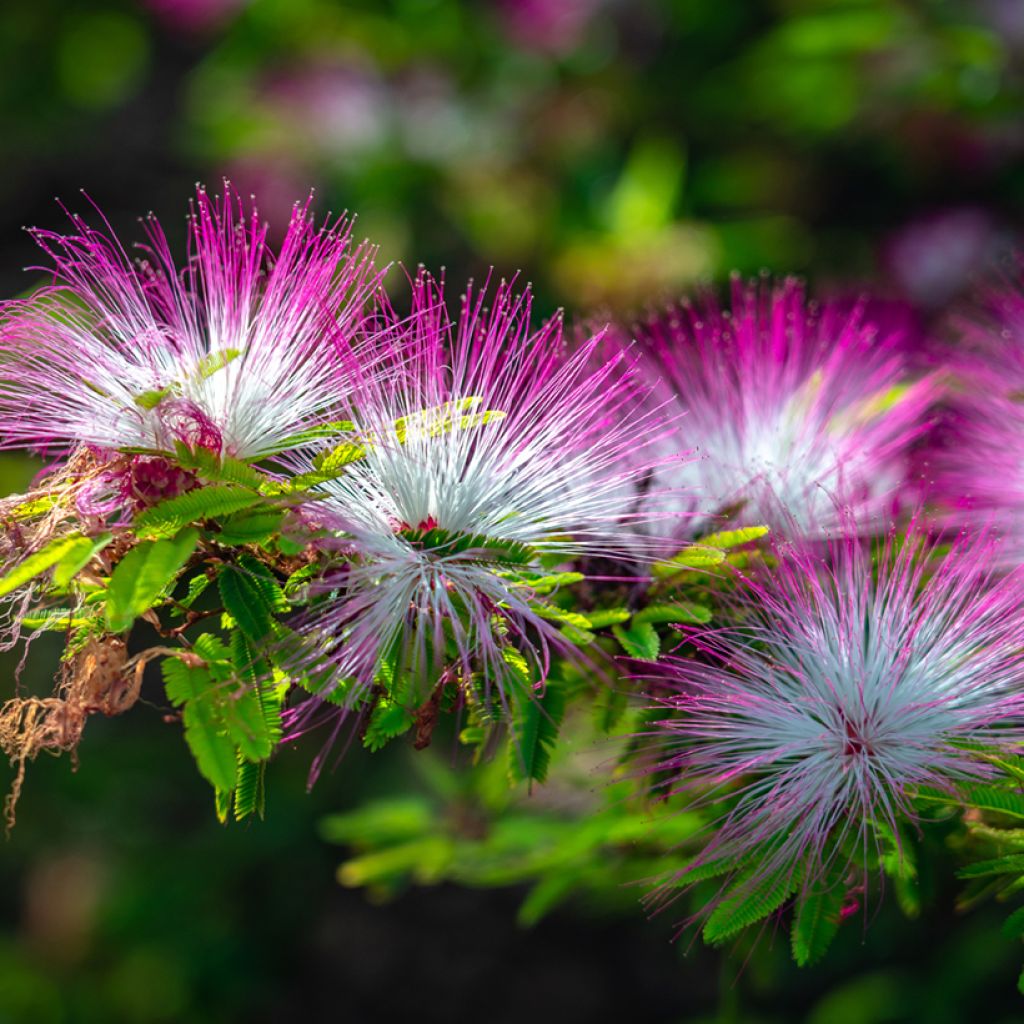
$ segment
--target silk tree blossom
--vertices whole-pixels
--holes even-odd
[[[345,460],[342,474],[324,484],[317,514],[341,531],[351,545],[352,560],[335,582],[337,594],[308,625],[308,632],[341,677],[369,684],[384,657],[398,657],[411,677],[466,683],[479,672],[484,692],[502,688],[524,666],[519,651],[543,680],[551,649],[569,646],[559,630],[563,623],[537,603],[536,581],[583,554],[627,560],[649,555],[656,542],[627,528],[636,521],[658,518],[655,501],[642,513],[636,509],[635,485],[654,462],[652,451],[668,429],[657,412],[646,410],[626,353],[595,365],[600,336],[565,351],[560,314],[532,332],[530,293],[518,295],[503,281],[487,306],[487,289],[466,291],[457,324],[450,323],[441,287],[424,273],[414,282],[412,315],[402,319],[389,312],[377,342],[401,368],[387,380],[366,380],[351,437],[314,460],[321,467]]]
[[[671,786],[703,802],[726,801],[727,807],[695,868],[722,858],[761,877],[784,871],[808,885],[837,868],[839,875],[914,816],[913,793],[923,786],[954,793],[959,785],[991,775],[990,755],[1020,747],[1024,732],[1024,578],[994,576],[995,540],[961,535],[943,558],[914,524],[905,539],[891,534],[875,562],[852,528],[823,547],[777,548],[778,564],[738,596],[741,625],[693,637],[706,654],[704,660],[676,659],[666,665],[674,693],[660,701],[673,714],[658,725],[665,746],[659,769],[671,773]]]
[[[163,230],[152,216],[145,222],[148,242],[133,261],[112,232],[94,229],[76,215],[70,236],[37,229],[31,233],[52,261],[53,282],[29,298],[4,303],[0,325],[0,441],[7,447],[31,446],[66,449],[85,444],[106,451],[129,448],[171,450],[176,440],[242,458],[261,458],[281,450],[291,435],[344,405],[349,397],[348,364],[358,343],[363,307],[377,281],[370,248],[351,246],[351,223],[340,220],[317,227],[308,202],[296,205],[279,254],[272,254],[254,204],[249,208],[227,184],[223,198],[212,198],[200,187],[188,220],[188,256],[179,271]]]
[[[722,309],[711,295],[696,304],[684,303],[638,328],[647,376],[656,382],[653,395],[684,415],[678,419],[680,438],[697,451],[699,458],[665,469],[662,482],[696,498],[688,509],[699,523],[726,511],[745,524],[766,523],[804,535],[823,535],[852,513],[867,528],[891,511],[906,483],[908,446],[926,429],[925,414],[937,391],[934,379],[909,380],[906,317],[884,316],[874,323],[865,314],[866,303],[829,302],[819,307],[806,301],[802,284],[792,278],[775,285],[733,280],[731,310]]]
[[[1024,559],[1024,290],[1022,286],[1024,258],[1022,254],[997,284],[986,289],[971,312],[955,322],[959,342],[946,360],[953,383],[951,398],[927,456],[932,483],[932,496],[954,524],[980,521],[993,524],[1003,538],[1001,553],[1003,565],[1019,565]]]

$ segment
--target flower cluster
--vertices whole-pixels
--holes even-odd
[[[865,301],[829,301],[820,306],[808,303],[799,280],[749,283],[733,280],[731,309],[721,309],[713,294],[696,303],[687,301],[638,327],[638,340],[657,402],[684,415],[679,428],[700,458],[664,469],[665,481],[676,489],[698,528],[724,512],[744,524],[767,523],[808,536],[821,536],[852,516],[862,530],[891,519],[907,496],[909,447],[925,430],[938,387],[935,377],[911,378],[913,338],[905,318],[877,303],[873,311]]]
[[[458,723],[457,741],[484,761],[504,742],[512,784],[545,782],[560,736],[575,729],[589,703],[620,741],[640,800],[655,793],[702,823],[685,837],[689,863],[668,873],[667,894],[717,884],[698,912],[712,942],[793,904],[796,958],[808,961],[838,923],[842,903],[878,869],[906,878],[908,831],[935,810],[1012,806],[1024,733],[1024,593],[1019,575],[1021,530],[1020,297],[1004,290],[966,328],[971,343],[946,368],[923,371],[929,351],[901,309],[867,298],[810,302],[796,280],[734,282],[729,309],[707,293],[627,329],[566,336],[560,312],[537,326],[530,292],[506,281],[468,286],[456,304],[425,269],[393,287],[346,220],[315,221],[309,202],[297,204],[278,252],[256,210],[228,186],[217,199],[199,189],[188,219],[186,258],[179,262],[155,219],[134,259],[111,232],[72,216],[72,233],[33,232],[49,260],[47,283],[0,308],[0,446],[40,451],[53,459],[30,493],[2,501],[3,647],[57,630],[67,643],[54,693],[11,698],[0,710],[0,743],[17,768],[9,821],[28,761],[43,751],[74,750],[91,714],[123,714],[139,700],[152,661],[222,818],[262,812],[263,772],[276,747],[328,719],[373,751],[403,736],[422,749],[444,721]],[[929,526],[919,503],[923,486],[941,512]]]
[[[942,558],[915,523],[905,537],[889,536],[875,558],[849,531],[820,548],[776,548],[776,568],[736,593],[742,626],[702,633],[703,661],[675,658],[666,662],[674,688],[661,702],[674,713],[662,723],[669,750],[659,769],[669,771],[670,785],[700,792],[708,802],[730,795],[711,842],[680,878],[716,865],[721,874],[738,873],[749,888],[769,878],[788,891],[845,893],[851,862],[883,858],[889,844],[898,843],[903,826],[920,818],[914,797],[955,794],[957,785],[988,780],[999,774],[993,765],[1022,746],[1024,731],[1024,592],[1020,573],[995,577],[997,541],[959,536]]]

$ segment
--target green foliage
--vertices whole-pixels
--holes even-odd
[[[260,495],[234,484],[217,484],[189,491],[148,508],[135,519],[135,530],[140,538],[160,538],[172,536],[185,526],[206,520],[233,514],[261,503],[263,499]]]
[[[202,773],[220,794],[231,795],[239,785],[243,789],[235,804],[236,816],[241,817],[261,807],[262,777],[240,767],[245,762],[259,763],[269,758],[280,735],[281,696],[274,693],[259,676],[259,663],[242,638],[233,640],[230,650],[216,635],[204,634],[194,642],[193,652],[163,659],[162,667],[167,695],[172,704],[182,708],[186,740]]]
[[[113,538],[112,533],[104,533],[95,537],[82,537],[70,548],[64,554],[54,568],[53,579],[54,585],[60,588],[66,587],[77,574],[91,562],[93,558],[109,544]]]
[[[657,579],[668,579],[676,576],[680,573],[688,570],[705,569],[712,568],[722,563],[726,557],[726,553],[722,549],[701,544],[694,544],[684,549],[669,559],[656,563],[652,568],[652,575]]]
[[[973,878],[991,875],[1012,874],[1016,875],[1024,874],[1024,854],[1011,854],[993,859],[981,861],[963,867],[958,873],[960,878]]]
[[[87,541],[91,547],[92,542],[80,534],[73,534],[53,540],[0,577],[0,597],[7,595],[58,564],[69,557],[74,561],[83,549],[82,544]]]
[[[459,556],[506,565],[526,565],[535,560],[537,555],[533,549],[520,542],[483,535],[458,534],[436,527],[429,529],[405,529],[399,534],[412,545],[445,557]]]
[[[202,25],[129,5],[15,4],[3,45],[10,88],[4,140],[18,157],[11,181],[32,181],[32,153],[74,177],[74,154],[86,147],[99,167],[119,157],[132,122],[153,119],[140,87],[158,87],[167,62],[147,59],[180,36],[202,59],[175,63],[175,121],[143,136],[159,149],[184,138],[202,164],[293,171],[322,182],[321,206],[339,200],[371,215],[357,230],[384,234],[389,259],[449,267],[452,283],[488,266],[524,267],[537,285],[537,308],[607,309],[617,321],[660,296],[683,296],[697,280],[768,266],[834,280],[878,277],[877,253],[886,253],[895,286],[937,322],[946,319],[934,277],[900,259],[911,237],[943,260],[950,294],[964,290],[950,238],[965,232],[980,255],[1005,214],[1019,220],[1018,125],[1023,83],[1011,2],[888,3],[883,0],[726,5],[703,1],[589,5],[576,24],[535,38],[499,4],[441,0],[282,3],[252,0]],[[467,673],[452,686],[478,739],[472,771],[407,750],[367,758],[356,748],[342,770],[374,793],[399,787],[389,809],[366,795],[342,833],[354,847],[344,879],[385,897],[413,880],[523,887],[520,921],[529,925],[569,898],[637,920],[638,883],[692,858],[729,805],[729,794],[698,822],[631,779],[631,745],[615,737],[644,728],[612,627],[675,647],[674,623],[736,625],[726,602],[731,567],[760,558],[759,526],[705,535],[698,556],[663,567],[652,594],[586,581],[551,553],[508,572],[527,601],[553,594],[558,626],[602,667],[570,694],[541,800],[507,786],[505,756],[491,757],[508,723],[496,697],[481,708],[485,678]],[[297,807],[270,827],[217,838],[217,857],[199,831],[185,844],[167,842],[161,786],[179,790],[174,758],[150,757],[151,779],[128,779],[142,797],[115,823],[135,857],[103,857],[100,884],[75,885],[95,903],[81,955],[60,956],[58,981],[35,943],[7,942],[0,985],[11,1020],[222,1020],[257,1017],[294,989],[290,965],[309,961],[308,936],[330,942],[311,880],[318,860],[294,842]],[[197,630],[220,622],[223,649],[205,642],[199,659],[214,691],[256,686],[263,715],[279,720],[284,609],[236,558],[243,547],[272,565],[272,577],[293,603],[336,600],[307,584],[325,575],[327,556],[296,569],[304,538],[281,537],[289,505],[366,456],[375,440],[342,419],[297,432],[279,448],[325,444],[325,469],[292,480],[201,449],[178,446],[169,456],[205,484],[239,486],[272,500],[171,525],[153,541],[200,523],[204,542],[190,557],[173,610],[158,597],[145,618],[162,629],[160,645],[190,654]],[[769,936],[723,974],[721,1007],[700,1006],[705,985],[694,986],[691,1016],[865,1023],[893,1019],[1014,1018],[1015,1008],[997,997],[1002,954],[966,921],[955,938],[939,927],[920,943],[872,906],[866,943],[848,943],[811,985],[796,982]],[[934,819],[945,830],[936,844],[872,835],[870,872],[885,871],[884,898],[914,907],[912,889],[932,863],[995,862],[1022,849],[1022,837],[1000,824],[1021,823],[1020,785],[1009,774],[970,793],[915,796],[927,832]],[[23,618],[25,627],[103,631],[108,571],[140,537],[118,525],[117,540],[96,560],[86,539],[8,591],[30,584],[46,603]],[[371,130],[356,118],[341,137],[314,102],[294,116],[310,68],[321,85],[369,95]],[[477,428],[504,415],[474,398],[399,419],[396,436]],[[437,971],[408,975],[405,987],[353,974],[351,1004],[396,1017],[395,994],[408,988],[430,1015]],[[265,767],[235,752],[235,787],[216,793],[222,817],[260,813]],[[103,806],[45,796],[77,864],[75,833],[102,831]],[[237,344],[184,367],[184,377],[226,386],[245,370]],[[82,770],[108,772],[119,793],[126,780],[119,754],[135,733],[126,722],[114,743],[87,749]],[[819,956],[822,915],[796,891],[794,955]],[[859,423],[884,414],[907,393],[895,380],[840,415]],[[53,829],[31,826],[11,854],[14,880],[50,877],[17,860],[37,833],[52,845]],[[369,732],[418,702],[365,699]],[[13,520],[68,511],[65,495],[24,501]],[[967,879],[1001,898],[1015,893],[1017,869]],[[425,68],[436,81],[425,120],[409,86]],[[136,394],[136,410],[158,410],[181,386]],[[286,931],[291,948],[287,957],[265,955]],[[147,209],[153,197],[125,197],[124,208]],[[245,902],[246,913],[225,927],[224,913]],[[982,176],[960,173],[966,149]],[[665,937],[672,931],[663,915],[647,927]],[[595,760],[621,781],[604,788]],[[294,900],[258,899],[292,885]],[[63,786],[56,773],[41,773],[39,785]],[[482,562],[505,565],[501,552],[484,551]],[[607,740],[594,755],[590,727]],[[470,133],[430,129],[470,124]]]
[[[173,538],[139,543],[122,558],[112,573],[106,597],[106,623],[111,632],[120,632],[129,628],[137,618],[150,609],[174,582],[179,572],[194,552],[199,540],[198,531],[186,528]]]
[[[716,532],[705,536],[700,539],[700,545],[725,550],[750,543],[763,537],[769,533],[769,527],[761,525]]]
[[[212,692],[214,683],[212,675],[206,667],[201,665],[190,666],[180,659],[168,658],[161,663],[167,695],[173,705],[183,707],[185,738],[203,776],[218,790],[229,792],[235,787],[237,768],[236,747],[217,711],[216,705],[207,695]]]
[[[584,574],[576,572],[565,572],[552,574],[536,575],[524,570],[520,570],[513,573],[508,574],[508,578],[532,591],[537,595],[546,595],[559,588],[571,586],[585,579]]]
[[[650,621],[638,621],[635,616],[632,625],[627,627],[619,625],[614,626],[612,631],[626,653],[631,657],[643,660],[655,661],[660,653],[660,640],[659,635]]]
[[[818,962],[825,954],[838,932],[846,890],[839,873],[831,871],[816,879],[809,885],[799,891],[796,899],[791,930],[791,947],[794,961],[802,967]]]
[[[719,944],[733,937],[747,927],[761,921],[780,908],[799,886],[799,875],[792,867],[770,870],[762,866],[749,872],[736,881],[714,906],[703,927],[703,937],[708,943]]]
[[[391,740],[407,732],[413,723],[413,717],[408,708],[393,700],[383,698],[378,701],[371,714],[363,738],[363,745],[372,752],[382,748]]]
[[[964,787],[959,794],[955,794],[922,786],[917,792],[917,799],[927,803],[937,802],[948,806],[957,805],[961,802],[965,805],[983,811],[994,812],[1017,818],[1024,818],[1024,794],[1015,789],[986,784],[975,784]]]
[[[626,608],[603,608],[588,611],[585,616],[588,621],[590,629],[597,630],[620,624],[629,621],[633,614]]]
[[[512,727],[508,761],[508,774],[511,782],[544,782],[547,777],[552,753],[566,709],[567,694],[565,685],[561,680],[549,678],[542,694],[537,695],[530,693],[520,696],[518,710]]]
[[[633,617],[634,626],[647,623],[704,624],[710,622],[713,614],[710,608],[705,605],[689,602],[654,603],[637,612]]]
[[[280,532],[285,514],[283,510],[255,507],[221,519],[217,538],[219,543],[236,546],[251,545],[264,545]]]
[[[280,443],[278,451],[282,452],[302,448],[314,441],[333,437],[340,434],[353,432],[356,428],[356,424],[349,420],[337,420],[328,422],[300,431],[285,438]]]
[[[250,642],[258,645],[267,638],[271,632],[273,620],[272,614],[273,608],[265,599],[264,594],[252,575],[234,566],[225,566],[218,575],[218,586],[225,609]]]
[[[255,491],[274,493],[280,482],[259,471],[246,462],[227,455],[220,454],[203,447],[192,449],[178,442],[175,447],[175,460],[181,468],[195,472],[198,477],[211,483],[232,484]]]
[[[236,820],[241,821],[248,817],[256,815],[262,818],[265,813],[266,796],[265,789],[266,762],[257,763],[239,758],[237,766],[236,784],[233,796],[234,814]]]

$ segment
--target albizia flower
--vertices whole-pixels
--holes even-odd
[[[724,858],[736,871],[765,877],[779,871],[809,886],[827,870],[843,870],[897,832],[901,822],[914,821],[913,794],[923,786],[954,794],[960,784],[992,775],[990,755],[1019,746],[1024,735],[1024,582],[1020,577],[993,577],[994,539],[959,537],[946,557],[939,557],[916,524],[905,538],[891,534],[875,561],[852,529],[823,548],[777,548],[778,564],[739,595],[739,626],[706,632],[693,639],[704,650],[703,660],[677,659],[668,663],[675,692],[660,702],[673,713],[657,726],[665,747],[659,769],[670,773],[674,790],[692,793],[695,801],[728,801],[697,866]]]
[[[906,479],[908,446],[925,428],[925,413],[935,394],[933,380],[909,381],[905,320],[887,315],[880,324],[866,318],[864,303],[828,302],[820,307],[806,302],[802,283],[790,278],[777,285],[733,279],[731,311],[721,309],[712,295],[695,304],[684,303],[637,329],[647,375],[658,382],[653,395],[684,415],[677,420],[681,439],[696,450],[699,458],[663,472],[665,483],[697,497],[690,510],[698,521],[728,511],[744,524],[765,523],[816,536],[835,528],[842,516],[852,514],[866,527],[893,509]]]
[[[954,383],[948,408],[930,451],[926,451],[933,488],[932,495],[955,523],[981,520],[994,526],[1003,537],[1002,563],[1016,565],[1024,561],[1024,289],[1022,285],[1024,254],[1002,279],[982,293],[974,310],[957,321],[958,347],[948,354],[947,364]]]
[[[560,316],[531,332],[531,299],[502,282],[488,308],[486,289],[464,295],[457,325],[450,323],[439,285],[423,274],[414,282],[412,314],[404,319],[390,314],[376,341],[400,367],[386,382],[370,380],[361,388],[354,430],[339,448],[320,454],[319,466],[348,458],[341,475],[322,486],[323,499],[310,511],[343,532],[350,544],[351,562],[331,584],[337,594],[307,625],[307,631],[339,677],[369,683],[385,657],[398,662],[414,678],[457,679],[466,686],[477,672],[486,692],[496,683],[499,693],[524,656],[542,679],[546,674],[551,643],[565,646],[557,616],[537,611],[533,584],[560,563],[589,553],[627,560],[654,543],[623,527],[658,512],[637,512],[633,485],[649,470],[651,449],[665,431],[657,414],[644,410],[628,361],[623,353],[594,368],[598,336],[566,354]]]
[[[52,260],[53,282],[27,299],[6,302],[0,310],[0,445],[69,449],[82,444],[109,451],[126,448],[172,450],[176,440],[245,459],[275,454],[292,434],[343,404],[350,394],[345,362],[350,359],[366,298],[376,282],[369,249],[350,246],[350,225],[344,221],[317,227],[307,203],[295,205],[288,232],[276,257],[268,249],[265,226],[226,184],[223,198],[211,198],[201,187],[188,220],[188,256],[179,272],[160,224],[151,217],[146,222],[148,243],[134,262],[112,234],[89,227],[81,217],[73,216],[73,235],[34,230],[34,237]]]

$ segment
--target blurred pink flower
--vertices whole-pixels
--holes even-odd
[[[568,53],[577,47],[590,23],[605,0],[498,0],[499,13],[506,32],[512,40],[525,47],[554,54]]]
[[[288,132],[302,139],[311,149],[340,155],[372,149],[380,145],[387,134],[390,104],[385,87],[374,67],[358,62],[321,62],[297,66],[270,78],[264,85],[263,98],[272,113],[277,114]]]
[[[205,32],[219,27],[229,20],[245,6],[248,0],[143,0],[143,5],[167,25],[184,32]]]
[[[890,237],[883,247],[882,261],[897,283],[910,298],[922,306],[934,308],[954,297],[964,289],[972,276],[994,253],[998,236],[990,215],[984,210],[972,207],[960,207],[943,210],[909,222]]]

